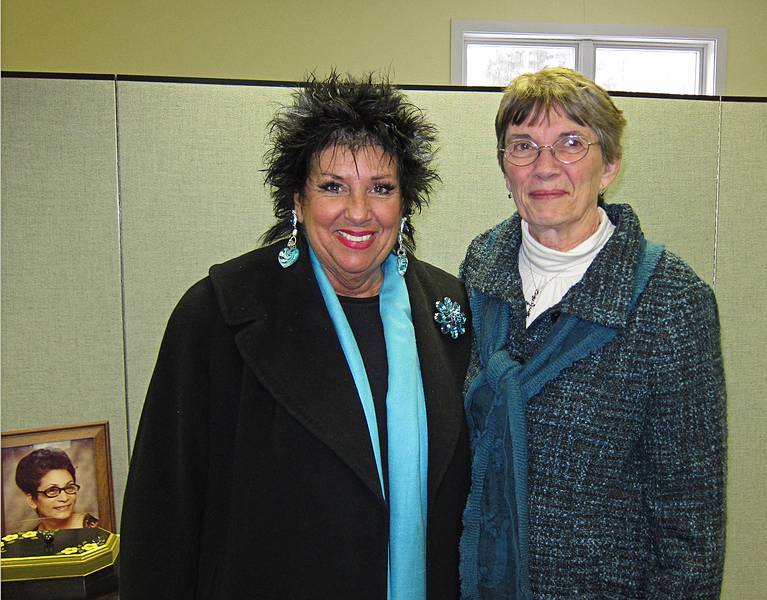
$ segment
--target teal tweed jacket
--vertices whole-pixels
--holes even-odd
[[[628,308],[642,232],[637,217],[628,205],[605,205],[606,212],[617,229],[583,277],[560,301],[525,328],[525,306],[517,260],[521,237],[518,214],[474,239],[460,271],[466,286],[509,302],[511,317],[508,351],[516,361],[525,362],[536,353],[562,312],[619,329],[614,341],[563,371],[528,402],[527,409],[530,580],[535,600],[582,600],[719,599],[724,550],[724,485],[726,458],[725,392],[717,309],[712,291],[682,260],[666,250],[633,311]],[[475,348],[466,381],[472,381],[479,367]],[[482,597],[495,598],[491,588]]]

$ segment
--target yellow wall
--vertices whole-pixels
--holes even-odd
[[[299,80],[308,70],[326,71],[329,66],[356,73],[368,70],[389,69],[397,83],[446,84],[450,82],[450,18],[572,23],[619,24],[676,27],[727,28],[728,36],[726,95],[767,96],[767,35],[767,1],[758,0],[554,0],[544,3],[503,0],[390,0],[384,2],[349,0],[221,0],[101,0],[2,0],[2,68],[6,70],[288,80]]]

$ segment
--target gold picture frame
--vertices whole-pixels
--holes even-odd
[[[76,480],[81,487],[77,494],[77,511],[97,520],[98,527],[114,533],[116,526],[110,449],[109,426],[107,420],[89,423],[12,431],[1,433],[2,459],[2,535],[38,529],[41,519],[27,502],[27,494],[20,489],[15,478],[19,461],[32,452],[44,448],[52,448],[66,452],[75,468]]]

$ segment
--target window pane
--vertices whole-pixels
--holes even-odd
[[[515,76],[528,72],[534,72],[548,66],[563,66],[575,68],[576,50],[574,46],[565,46],[494,44],[468,44],[466,49],[467,85],[474,86],[506,86]]]
[[[701,94],[699,77],[701,52],[697,50],[681,50],[642,48],[609,48],[597,47],[595,59],[595,81],[606,89],[614,91],[648,92],[686,94]]]

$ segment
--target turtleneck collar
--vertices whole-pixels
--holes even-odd
[[[588,268],[616,229],[600,206],[599,211],[600,223],[596,231],[588,238],[569,251],[560,251],[546,247],[535,240],[530,233],[528,224],[522,219],[521,226],[522,240],[518,260],[519,268],[526,305],[526,325],[528,326],[549,308],[559,303],[572,286],[579,282]]]

